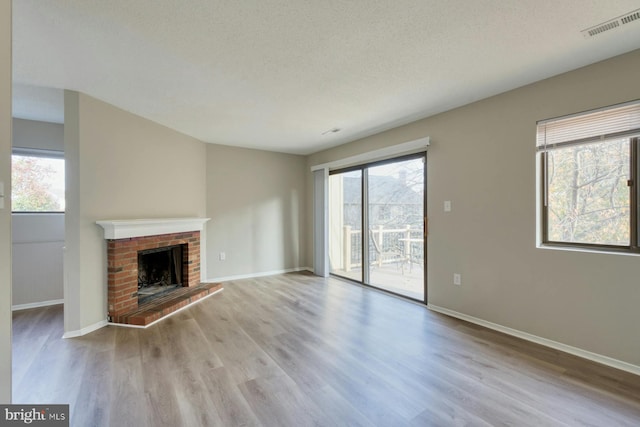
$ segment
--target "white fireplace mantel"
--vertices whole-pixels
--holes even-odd
[[[96,221],[104,230],[104,239],[119,239],[185,232],[198,231],[202,231],[204,224],[211,218],[159,218],[157,219],[110,220],[104,220]]]

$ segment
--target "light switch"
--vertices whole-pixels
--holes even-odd
[[[0,209],[4,209],[4,201],[5,197],[4,188],[4,182],[0,182]]]
[[[445,201],[444,204],[444,211],[447,212],[451,212],[451,201]]]

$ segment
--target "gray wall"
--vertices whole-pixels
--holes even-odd
[[[5,189],[4,208],[0,209],[0,403],[11,403],[11,324],[12,320],[11,307],[11,212],[10,208],[11,150],[11,86],[12,82],[11,71],[11,33],[12,29],[11,20],[11,0],[1,0],[0,5],[0,182],[4,183]]]
[[[116,219],[190,217],[204,217],[206,212],[206,152],[204,143],[137,116],[81,93],[66,91],[64,137],[66,168],[65,254],[64,258],[65,332],[69,335],[89,330],[106,320],[106,246],[102,228],[95,224],[95,220]]]
[[[12,214],[12,286],[13,290],[12,301],[14,308],[27,308],[32,306],[58,302],[63,299],[63,257],[64,235],[64,214]],[[61,124],[19,119],[13,118],[13,147],[60,151],[64,150],[63,124]]]
[[[640,322],[640,258],[634,256],[541,249],[536,248],[536,178],[535,141],[536,121],[640,98],[638,79],[640,50],[580,69],[339,147],[309,156],[307,167],[427,136],[432,137],[427,159],[429,235],[428,240],[428,287],[430,304],[622,361],[640,367],[640,337],[637,326]],[[311,174],[307,168],[307,207],[311,204]],[[462,286],[453,286],[452,279],[453,272],[462,274]],[[443,213],[444,200],[452,200],[453,212]],[[311,253],[311,226],[307,221],[306,232],[309,239],[307,253]]]
[[[36,214],[12,214],[12,303],[14,308],[28,308],[62,302],[63,296],[63,257],[64,235],[64,214],[58,213],[40,213]]]
[[[211,218],[207,225],[207,277],[212,280],[228,277],[256,275],[297,269],[303,267],[305,238],[304,228],[304,198],[305,158],[301,156],[207,144],[207,216]],[[225,252],[226,260],[220,261],[220,252]]]

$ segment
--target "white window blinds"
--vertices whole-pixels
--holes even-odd
[[[541,121],[537,123],[537,138],[536,145],[539,151],[550,148],[556,145],[570,142],[583,143],[634,134],[640,132],[640,100],[627,103],[563,117]]]

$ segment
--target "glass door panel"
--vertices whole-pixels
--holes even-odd
[[[363,266],[362,261],[362,170],[346,172],[329,175],[329,251],[330,273],[358,281],[362,281]]]
[[[425,188],[424,175],[424,157],[391,162],[366,168],[367,195],[367,215],[368,261],[368,280],[366,284],[418,300],[423,301],[425,284],[424,275],[424,192]]]

